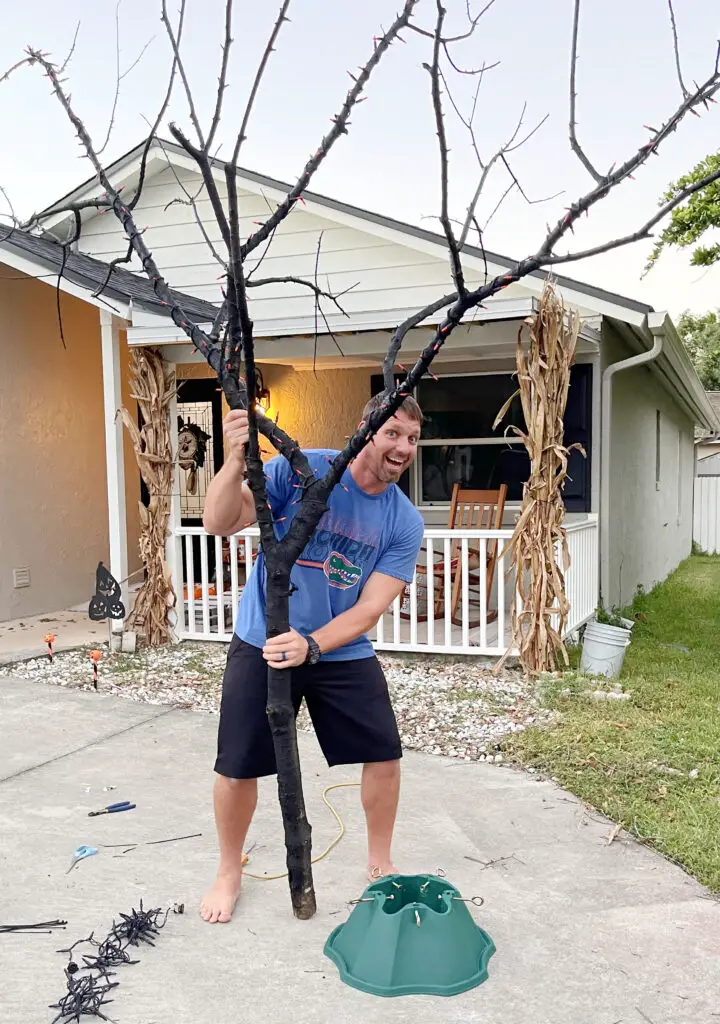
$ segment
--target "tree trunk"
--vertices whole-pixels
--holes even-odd
[[[292,669],[281,670],[268,668],[268,695],[267,712],[273,739],[277,767],[278,791],[284,827],[289,883],[294,914],[301,920],[310,919],[316,911],[311,862],[311,827],[308,821],[305,807],[291,688],[292,680]],[[265,554],[267,570],[266,607],[268,637],[276,636],[289,631],[290,570],[278,566],[278,551]]]

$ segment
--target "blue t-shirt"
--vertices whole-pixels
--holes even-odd
[[[324,626],[334,618],[355,605],[367,580],[373,572],[379,572],[406,582],[412,582],[425,524],[417,509],[395,484],[376,496],[366,493],[355,482],[347,469],[329,497],[327,510],[291,572],[291,580],[297,589],[291,594],[289,607],[291,627],[301,633],[308,634]],[[267,638],[265,597],[266,575],[263,556],[261,551],[242,594],[235,631],[242,640],[256,647],[263,647]],[[299,490],[292,485],[296,480],[284,457],[276,457],[265,465],[267,497],[272,509],[277,539],[284,537],[298,508]],[[374,652],[369,639],[364,635],[350,643],[323,655],[323,660],[353,660],[372,656]],[[305,450],[311,470],[319,477],[324,476],[337,452],[333,450]]]

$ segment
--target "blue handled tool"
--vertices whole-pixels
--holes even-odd
[[[98,849],[83,845],[77,848],[72,859],[71,864],[66,873],[70,872],[80,860],[84,859],[93,855],[97,854],[97,850]]]
[[[136,805],[127,801],[112,804],[107,806],[101,810],[89,812],[87,816],[96,816],[106,814],[119,812],[134,809]]]

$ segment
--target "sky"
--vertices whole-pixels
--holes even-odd
[[[525,106],[522,135],[547,118],[530,140],[511,155],[511,167],[530,204],[514,189],[487,225],[486,248],[519,259],[537,250],[549,224],[592,186],[592,180],[571,150],[568,138],[570,53],[573,0],[496,0],[471,37],[450,50],[459,68],[498,64],[484,74],[474,121],[480,155],[489,158],[512,134]],[[141,142],[163,99],[172,56],[160,17],[160,0],[120,0],[75,0],[27,0],[5,18],[0,43],[0,74],[22,57],[25,45],[37,46],[62,63],[80,23],[75,51],[66,73],[74,107],[99,146],[106,136],[115,94],[118,21],[121,68],[126,69],[146,47],[139,63],[122,81],[112,132],[102,158],[109,162]],[[377,30],[391,23],[401,0],[294,0],[258,96],[240,164],[282,180],[294,181],[340,108],[350,81],[347,72],[366,62]],[[383,60],[353,116],[349,134],[341,138],[313,180],[311,190],[396,218],[439,231],[439,164],[429,77],[421,65],[431,59],[432,42],[408,31]],[[659,126],[681,102],[666,0],[585,0],[581,9],[577,79],[578,136],[589,157],[602,172],[634,153],[649,137],[645,125]],[[20,219],[46,206],[92,174],[66,117],[38,68],[22,68],[0,86],[0,182]],[[633,180],[598,205],[559,251],[592,246],[634,230],[652,215],[665,186],[719,146],[720,102],[699,118],[691,115]],[[720,306],[720,268],[691,268],[689,251],[666,253],[652,272],[642,275],[652,243],[644,242],[562,268],[558,271],[677,314],[687,308],[698,312]],[[235,0],[234,42],[219,141],[227,154],[234,143],[252,78],[280,3]],[[182,53],[201,122],[208,126],[215,103],[224,24],[225,0],[188,0]],[[717,4],[674,0],[685,82],[707,79],[714,65],[720,21]],[[453,216],[461,219],[479,179],[479,167],[468,135],[446,100],[446,121],[450,147],[450,205]],[[478,208],[478,222],[485,224],[511,179],[503,168],[491,176]],[[447,84],[460,111],[469,112],[477,79],[450,71]],[[189,133],[192,129],[183,90],[176,87],[168,117]],[[448,29],[465,30],[465,0],[446,0]],[[415,23],[431,29],[436,8],[433,0],[420,0]],[[169,0],[170,15],[177,17],[178,0]]]

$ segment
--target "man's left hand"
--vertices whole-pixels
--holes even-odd
[[[290,631],[267,640],[263,650],[263,656],[270,668],[279,669],[284,669],[296,667],[305,663],[308,651],[308,641],[299,633],[292,629]]]

